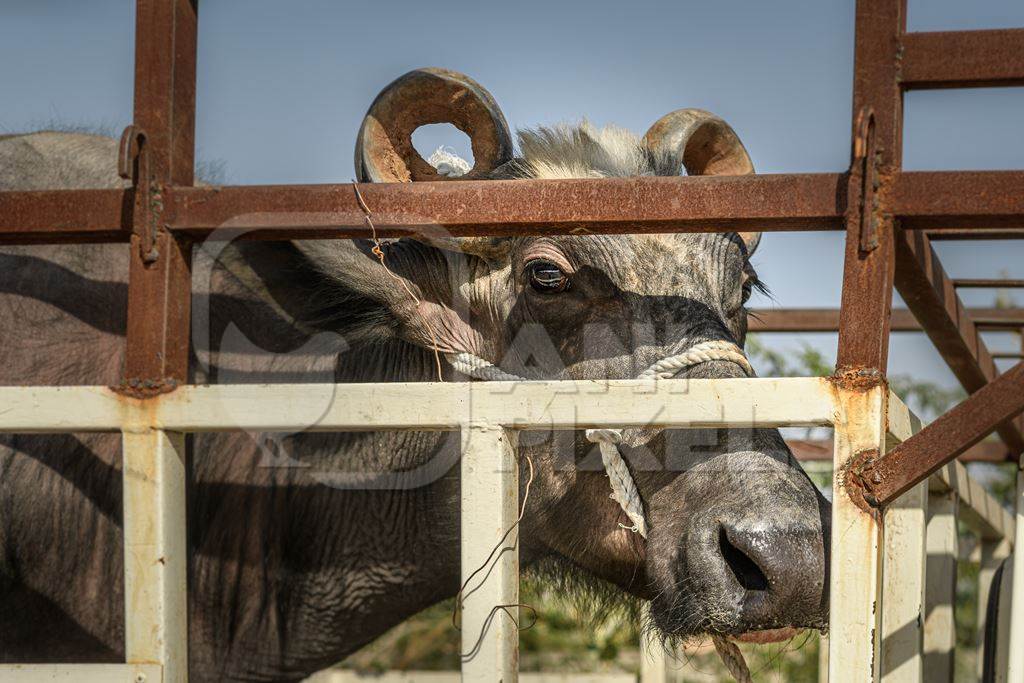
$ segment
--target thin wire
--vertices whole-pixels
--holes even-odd
[[[362,197],[357,183],[354,180],[352,184],[358,204],[364,215],[364,220],[371,230],[371,239],[374,245],[371,251],[378,258],[383,269],[404,288],[419,310],[422,303],[409,286],[405,279],[398,276],[387,266],[382,245],[378,238],[375,226],[372,220],[371,213]],[[431,335],[432,347],[435,357],[438,381],[444,381],[437,335],[427,316],[423,314],[422,318]]]
[[[535,626],[539,618],[537,611],[532,606],[522,603],[507,605],[496,605],[489,613],[486,619],[479,635],[473,646],[468,653],[460,654],[460,660],[464,662],[472,659],[479,651],[483,643],[484,637],[496,613],[500,610],[506,613],[512,622],[516,625],[517,631],[527,630]],[[521,626],[509,609],[514,608],[527,608],[531,613],[532,619],[529,624],[525,626]]]
[[[519,514],[517,519],[504,534],[481,565],[468,576],[461,586],[456,598],[452,613],[452,622],[454,629],[462,631],[458,617],[465,597],[479,589],[483,582],[471,591],[466,590],[471,580],[483,571],[488,568],[496,554],[500,551],[515,549],[518,544],[518,538],[513,546],[502,547],[509,536],[520,524],[525,514],[526,507],[530,494],[531,486],[534,479],[534,466],[532,460],[528,454],[524,454],[528,464],[529,472],[528,479],[524,489],[524,495]],[[535,612],[532,607],[526,606]]]

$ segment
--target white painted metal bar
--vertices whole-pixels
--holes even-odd
[[[639,683],[668,683],[670,679],[670,672],[667,667],[667,659],[664,652],[659,643],[651,643],[645,642],[653,639],[645,633],[642,637],[640,652],[640,662]]]
[[[181,386],[174,391],[143,402],[118,395],[105,387],[0,387],[0,431],[48,433],[79,431],[118,431],[124,424],[135,428],[152,427],[183,432],[239,430],[277,431],[314,430],[434,429],[455,430],[474,422],[501,424],[517,428],[555,429],[595,427],[830,426],[833,415],[833,388],[822,378],[670,380],[666,382],[626,380],[548,382],[402,383],[241,385]]]
[[[893,447],[897,443],[905,441],[918,432],[925,426],[922,420],[915,414],[910,409],[895,392],[889,391],[887,397],[888,404],[887,413],[887,423],[886,427],[887,433],[887,449]]]
[[[662,643],[649,629],[641,630],[639,647],[640,661],[639,683],[669,683],[672,677],[669,668],[669,661]],[[641,623],[643,625],[650,623],[649,610],[649,603],[645,603],[642,608]]]
[[[928,493],[927,542],[928,561],[926,579],[926,594],[924,624],[924,651],[925,679],[931,683],[953,682],[956,638],[955,627],[956,573],[958,556],[957,513],[957,497],[954,491]]]
[[[462,681],[515,683],[518,676],[519,561],[518,529],[512,530],[518,516],[519,473],[516,454],[516,433],[496,425],[474,424],[463,430],[461,466],[461,574],[463,583],[461,621]]]
[[[882,614],[881,677],[885,683],[921,683],[923,679],[922,644],[922,617],[925,601],[925,571],[926,555],[925,540],[926,508],[928,496],[926,482],[922,482],[903,495],[886,509],[884,515],[884,554]]]
[[[125,651],[128,664],[163,663],[163,682],[172,683],[186,682],[188,673],[188,637],[186,589],[187,569],[185,485],[186,477],[184,434],[147,429],[140,431],[125,431],[123,435],[124,547]]]
[[[459,683],[461,674],[451,671],[433,671],[419,670],[364,673],[359,671],[343,669],[323,670],[306,679],[302,683]],[[634,674],[620,672],[574,673],[556,673],[529,672],[520,674],[519,679],[522,683],[638,683]]]
[[[817,679],[818,683],[828,683],[829,642],[827,634],[821,634],[819,637],[818,664]]]
[[[929,480],[929,490],[935,492],[951,490],[956,492],[960,503],[958,508],[962,521],[982,538],[996,540],[1009,539],[1012,544],[1015,527],[1013,515],[981,485],[969,475],[963,463],[954,461],[939,469]],[[888,445],[905,440],[920,430],[925,425],[902,401],[895,393],[890,392],[888,414]]]
[[[857,506],[845,489],[844,475],[849,461],[865,451],[885,449],[887,398],[879,387],[865,391],[838,390],[835,420],[831,562],[830,587],[829,680],[834,683],[878,681],[880,673],[881,610],[878,606],[882,597],[882,558],[883,542],[880,515]]]
[[[922,641],[922,627],[925,593],[926,550],[925,543],[926,513],[928,484],[924,481],[906,493],[884,511],[883,598],[879,605],[882,612],[881,679],[887,683],[920,683],[923,679]],[[919,431],[924,425],[894,392],[888,392],[886,451]]]
[[[1012,578],[1014,559],[1011,555],[1007,560],[1000,578],[999,597],[997,608],[997,618],[995,650],[993,661],[993,679],[984,683],[1005,683],[1010,680],[1010,668],[1009,663],[1011,648],[1010,642],[1012,614]],[[1020,683],[1019,675],[1016,683]]]
[[[949,490],[956,492],[959,502],[959,511],[961,520],[982,538],[995,540],[1008,539],[1012,544],[1015,533],[1014,515],[969,475],[965,466],[958,461],[953,461],[937,471],[929,480],[930,490],[934,492]]]
[[[485,533],[463,529],[469,546],[489,542],[487,553],[516,518],[515,497],[495,506],[494,487],[514,486],[515,464],[511,430],[648,425],[664,427],[747,426],[836,426],[835,474],[855,454],[906,438],[920,428],[920,421],[894,396],[886,397],[880,389],[861,392],[839,390],[820,378],[673,381],[656,383],[635,380],[579,382],[185,386],[147,402],[124,398],[103,387],[0,387],[0,432],[112,431],[125,427],[125,451],[136,453],[130,470],[142,476],[126,477],[126,504],[138,509],[126,515],[126,549],[131,542],[130,599],[143,608],[129,611],[129,631],[143,633],[136,625],[148,621],[157,628],[128,646],[134,661],[159,661],[174,653],[179,663],[168,658],[168,680],[183,680],[173,672],[185,668],[184,476],[180,435],[158,431],[282,430],[462,429],[468,436],[464,475],[489,477],[473,471],[474,451],[509,461],[510,467],[486,488],[464,485],[464,525],[486,524],[487,514],[502,518]],[[877,517],[853,505],[834,473],[832,566],[849,569],[832,572],[829,659],[831,680],[877,680],[883,670],[884,652],[880,640],[893,634],[898,611],[909,607],[891,602],[898,585],[913,583],[914,569],[903,566],[904,578],[891,571],[892,586],[883,583],[883,541]],[[490,681],[497,666],[514,672],[516,633],[512,620],[493,606],[518,602],[511,553],[505,552],[490,576],[506,578],[469,596],[464,617],[467,652],[477,644],[470,623],[490,624],[477,657],[493,661],[480,667]],[[1015,521],[955,462],[932,477],[932,491],[951,490],[963,498],[965,519],[988,539],[1015,533]],[[463,544],[464,570],[475,568],[469,553],[480,553]],[[482,597],[492,591],[490,605],[472,605],[472,596]],[[472,660],[467,663],[467,679],[476,676]],[[884,670],[904,674],[905,664]],[[899,551],[909,556],[912,542]],[[477,491],[492,491],[480,501]],[[899,563],[895,553],[887,566]]]
[[[1024,563],[1020,549],[1024,547],[1024,470],[1017,470],[1015,550],[1014,557],[1008,602],[1010,607],[1009,641],[1009,658],[1007,670],[1007,680],[1012,683],[1024,683],[1024,623]]]
[[[0,681],[7,683],[39,683],[44,682],[65,683],[159,683],[161,679],[161,666],[152,664],[2,664],[0,668]]]

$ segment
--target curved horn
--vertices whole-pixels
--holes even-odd
[[[684,166],[689,175],[743,175],[755,173],[748,153],[734,130],[721,118],[709,112],[697,109],[680,109],[665,115],[652,125],[644,136],[644,140],[650,150],[657,156],[670,161],[677,172]],[[739,235],[746,245],[748,254],[753,252],[759,242],[761,232],[740,232]]]
[[[475,164],[469,172],[456,178],[460,180],[486,178],[492,171],[513,158],[513,144],[508,124],[490,93],[471,78],[458,72],[437,68],[425,68],[408,72],[384,88],[371,105],[363,120],[356,142],[355,163],[358,182],[399,182],[448,180],[418,154],[412,142],[412,133],[420,126],[433,123],[451,123],[470,137]],[[509,240],[501,238],[436,236],[420,239],[440,248],[475,255],[488,260],[500,259],[508,252]]]
[[[470,137],[475,164],[471,170],[459,179],[480,179],[512,158],[513,146],[508,124],[491,95],[480,85],[464,74],[439,68],[423,68],[406,73],[384,88],[371,105],[363,120],[356,143],[355,160],[357,178],[361,182],[401,182],[445,179],[417,153],[412,142],[412,132],[422,125],[436,123],[451,123]]]

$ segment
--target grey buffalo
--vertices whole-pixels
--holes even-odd
[[[454,238],[437,226],[433,236],[385,241],[386,273],[368,240],[244,242],[197,247],[194,258],[193,382],[366,382],[463,380],[443,358],[446,353],[471,353],[517,373],[554,379],[632,378],[677,345],[722,340],[743,344],[746,331],[745,301],[759,283],[751,262],[759,233]],[[409,616],[456,593],[459,587],[459,439],[437,432],[320,433],[310,429],[292,434],[206,434],[193,437],[189,494],[190,666],[194,680],[297,680],[342,659]],[[827,621],[828,506],[774,430],[673,430],[627,429],[620,447],[638,487],[651,533],[645,541],[629,529],[583,431],[525,435],[519,447],[537,469],[519,537],[523,565],[560,567],[574,576],[650,602],[653,627],[666,636],[733,635],[792,627],[823,628]],[[124,641],[119,437],[113,434],[25,435],[0,435],[0,661],[121,661]],[[464,178],[498,180],[752,173],[751,160],[731,127],[706,111],[680,110],[664,116],[641,138],[618,128],[581,125],[521,131],[515,146],[502,113],[486,90],[462,74],[427,68],[406,74],[383,90],[364,118],[356,148],[356,174],[364,183],[445,180],[410,144],[412,129],[425,122],[451,121],[473,138],[474,167]],[[124,245],[3,247],[0,251],[0,384],[118,384],[123,374],[128,251]],[[43,132],[0,139],[0,190],[118,187],[116,141],[94,135]],[[677,378],[736,378],[745,372],[734,362],[712,361],[685,368]]]

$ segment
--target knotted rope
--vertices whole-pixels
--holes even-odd
[[[640,534],[646,540],[648,531],[642,500],[627,465],[618,448],[622,440],[622,429],[586,429],[586,438],[599,446],[603,464],[612,490],[610,497],[618,503],[631,522],[632,527],[620,526]],[[753,370],[743,351],[734,343],[722,340],[711,340],[687,347],[656,362],[638,375],[638,379],[666,380],[672,378],[684,369],[706,362],[722,360],[732,362],[740,366],[748,376],[753,375]],[[505,371],[486,360],[468,352],[446,354],[447,359],[454,369],[465,375],[487,381],[521,381],[527,379]],[[738,683],[752,683],[751,675],[741,652],[736,644],[721,636],[713,635],[712,642],[725,667]]]

